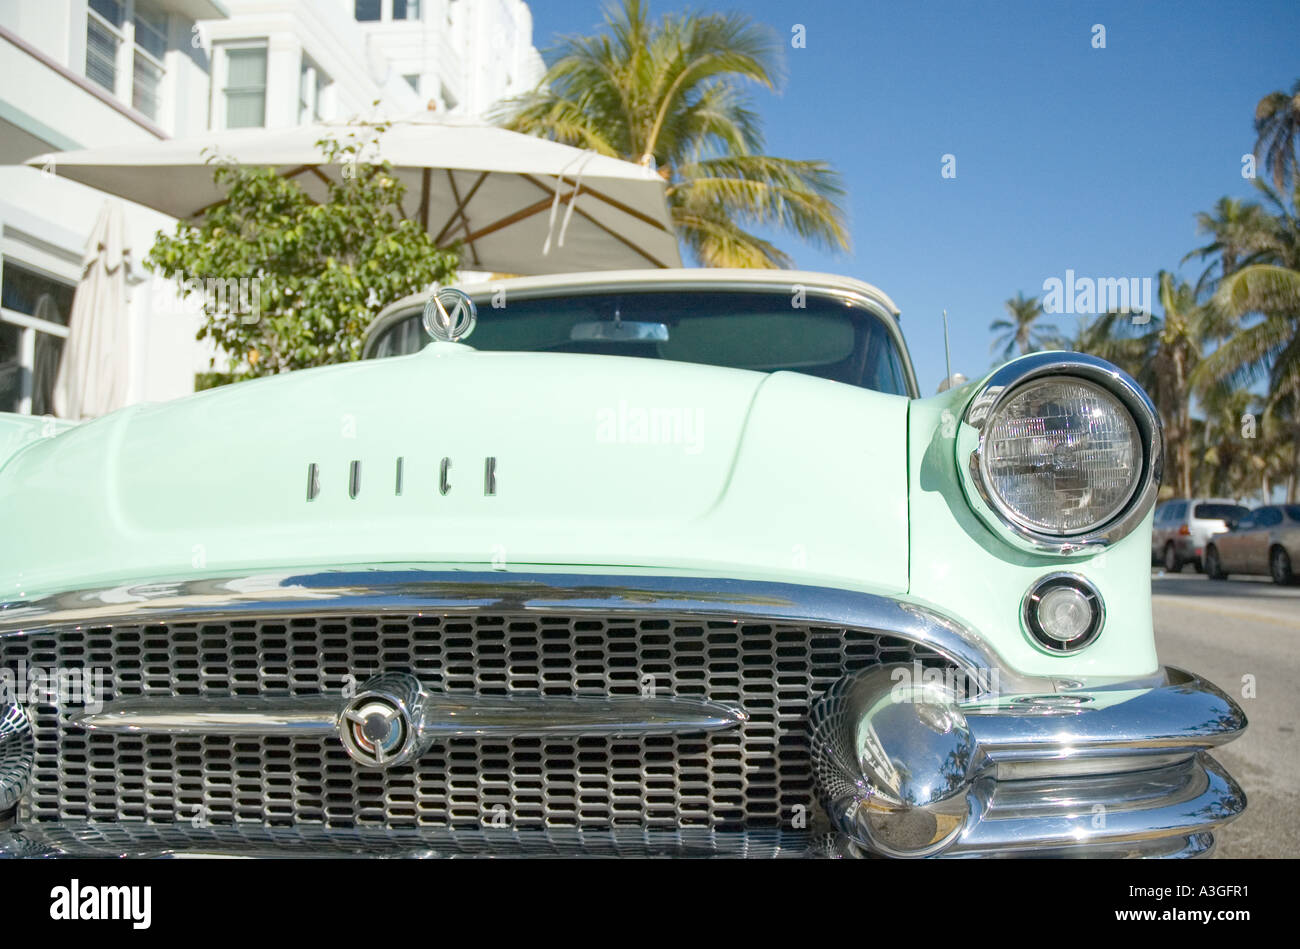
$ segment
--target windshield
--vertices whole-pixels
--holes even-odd
[[[1203,519],[1238,520],[1246,515],[1250,509],[1243,506],[1221,503],[1200,503],[1195,508],[1193,514],[1194,518]]]
[[[893,394],[910,395],[905,357],[880,317],[865,308],[839,300],[813,296],[795,297],[791,293],[667,291],[574,295],[508,300],[497,309],[485,302],[479,306],[477,326],[467,343],[478,350],[583,353],[655,358],[769,372],[789,370]],[[369,349],[369,356],[379,358],[416,353],[430,341],[416,312],[385,329]]]

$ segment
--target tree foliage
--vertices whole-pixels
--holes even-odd
[[[996,352],[1000,351],[1004,361],[1014,356],[1042,350],[1060,348],[1063,344],[1055,327],[1045,324],[1046,315],[1039,297],[1026,298],[1022,292],[1004,302],[1008,317],[992,321],[989,329],[996,334],[991,349]]]
[[[1289,92],[1277,90],[1263,97],[1257,105],[1255,119],[1257,138],[1255,153],[1264,163],[1266,169],[1271,172],[1275,187],[1280,191],[1285,189],[1288,179],[1300,185],[1300,80],[1296,80]]]
[[[767,228],[788,231],[821,247],[848,248],[848,236],[841,202],[844,192],[839,176],[825,161],[782,158],[763,154],[761,123],[746,94],[747,85],[775,89],[779,75],[779,44],[774,35],[740,13],[689,13],[652,20],[642,0],[627,0],[607,11],[605,29],[598,35],[568,37],[562,42],[538,90],[507,103],[500,116],[508,128],[656,168],[668,183],[667,199],[677,234],[697,261],[704,266],[789,267],[790,256],[753,230]]]
[[[459,249],[440,250],[422,226],[405,218],[400,207],[404,189],[387,162],[367,161],[386,127],[378,124],[368,138],[355,131],[341,140],[321,139],[322,165],[337,165],[343,173],[330,181],[325,200],[316,203],[297,182],[272,168],[243,166],[210,156],[214,178],[227,197],[206,211],[197,223],[181,222],[173,235],[160,233],[145,263],[153,270],[177,281],[187,296],[200,298],[205,319],[197,338],[210,339],[227,358],[231,378],[242,379],[357,359],[365,328],[386,304],[454,278]]]

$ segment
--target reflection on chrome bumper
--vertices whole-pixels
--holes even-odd
[[[1247,804],[1243,791],[1205,751],[1240,735],[1247,723],[1239,707],[1213,685],[1175,669],[1166,670],[1164,685],[1151,689],[1008,696],[966,702],[939,683],[910,682],[907,667],[881,666],[837,682],[813,708],[811,721],[818,787],[831,822],[860,850],[893,856],[1088,855],[1183,856],[1205,853],[1212,844],[1211,831],[1240,815]]]

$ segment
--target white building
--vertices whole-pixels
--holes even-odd
[[[0,410],[39,414],[50,411],[49,399],[87,237],[107,197],[99,192],[19,163],[46,152],[182,137],[209,129],[277,127],[362,116],[403,114],[426,109],[482,115],[503,97],[534,87],[544,68],[532,42],[532,16],[523,0],[0,0],[0,232]],[[128,402],[163,400],[192,392],[195,374],[209,369],[210,351],[194,339],[198,318],[190,307],[156,307],[170,293],[138,265],[131,287],[129,339],[122,341],[129,371]],[[172,230],[176,221],[134,204],[126,204],[127,238],[137,264],[147,254],[158,229]]]

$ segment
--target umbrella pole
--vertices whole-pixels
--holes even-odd
[[[417,214],[422,227],[427,232],[429,225],[429,211],[431,176],[431,169],[427,167],[422,170],[422,181],[421,198]]]

